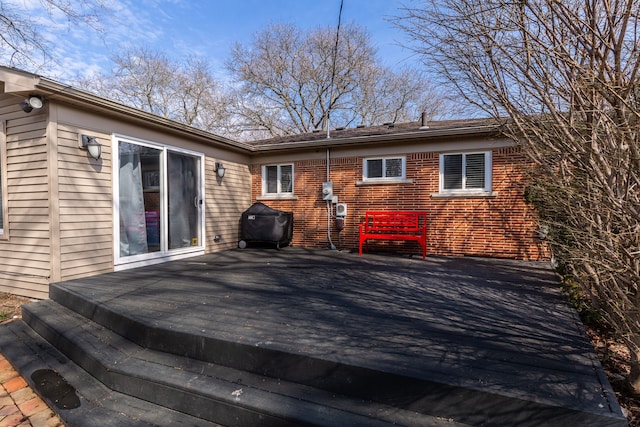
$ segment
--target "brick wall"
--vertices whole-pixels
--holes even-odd
[[[367,210],[424,210],[428,213],[427,254],[459,256],[484,256],[523,259],[547,259],[549,255],[546,245],[536,237],[536,214],[523,198],[525,183],[523,172],[525,158],[516,146],[492,150],[492,173],[493,197],[458,197],[454,198],[432,197],[439,191],[439,152],[414,153],[406,155],[406,178],[414,182],[357,186],[356,181],[362,180],[362,157],[348,157],[332,158],[330,178],[340,203],[347,203],[348,213],[343,230],[339,233],[332,218],[330,225],[332,242],[340,249],[358,249],[358,226]],[[294,193],[297,200],[263,200],[271,208],[294,212],[294,245],[308,247],[328,247],[327,218],[327,206],[321,195],[322,182],[326,181],[326,160],[306,160],[294,162]],[[391,251],[420,254],[419,245],[415,242],[369,241],[370,251]],[[252,178],[252,200],[256,200],[262,195],[261,165],[253,165],[251,170]]]

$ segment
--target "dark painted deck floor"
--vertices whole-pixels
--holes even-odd
[[[137,321],[176,332],[235,342],[257,348],[319,359],[444,384],[443,390],[462,388],[497,397],[495,412],[514,410],[500,398],[525,401],[620,420],[620,409],[576,314],[567,305],[560,292],[558,279],[546,263],[491,259],[430,257],[426,260],[372,255],[361,257],[349,253],[285,248],[236,250],[144,268],[62,283],[59,288],[91,301],[103,309],[121,313]],[[459,405],[471,404],[468,393],[459,395]]]

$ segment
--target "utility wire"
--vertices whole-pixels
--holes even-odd
[[[330,112],[333,100],[334,88],[334,84],[336,72],[336,66],[339,44],[339,37],[341,25],[341,20],[344,0],[341,0],[340,3],[337,28],[333,56],[331,77],[330,84],[330,89],[329,104],[327,108],[327,118],[326,122],[327,126],[327,139],[331,138],[330,137]]]
[[[327,126],[327,139],[330,139],[330,113],[334,89],[334,85],[336,70],[337,54],[338,56],[339,38],[343,5],[343,0],[341,0],[338,18],[338,23],[336,33],[336,37],[333,55],[332,71],[331,75],[329,104],[327,108],[327,118],[326,122]],[[326,204],[327,206],[327,232],[330,248],[335,251],[336,247],[332,241],[331,236],[331,226],[330,222],[332,217],[331,201],[327,200]],[[330,157],[329,150],[327,147],[327,162],[326,166],[327,170],[327,182],[330,178]]]

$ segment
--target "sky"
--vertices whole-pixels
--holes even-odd
[[[55,56],[61,62],[44,75],[65,81],[75,75],[88,76],[95,72],[107,72],[111,66],[109,57],[128,46],[145,46],[161,51],[173,59],[195,54],[209,60],[213,75],[222,79],[227,75],[223,67],[235,42],[248,44],[256,32],[275,22],[292,23],[303,29],[331,26],[337,26],[341,0],[106,0],[110,11],[101,22],[101,32],[87,25],[69,25],[63,22],[56,25],[46,18],[42,18],[47,28],[45,35],[56,49]],[[402,0],[343,0],[342,23],[355,23],[365,28],[370,34],[384,64],[392,68],[417,64],[417,58],[401,44],[407,41],[406,35],[387,20],[399,14]],[[22,0],[33,5],[33,13],[37,13],[36,0]]]

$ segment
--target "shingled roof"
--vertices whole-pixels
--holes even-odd
[[[248,142],[256,151],[281,149],[295,147],[301,148],[305,146],[343,145],[370,142],[384,142],[392,140],[422,138],[441,138],[475,134],[479,135],[498,134],[501,123],[492,118],[483,118],[481,119],[447,120],[430,122],[424,127],[420,121],[415,122],[393,123],[376,126],[349,128],[338,128],[330,130],[328,137],[326,131],[318,131],[296,135],[290,135]]]

